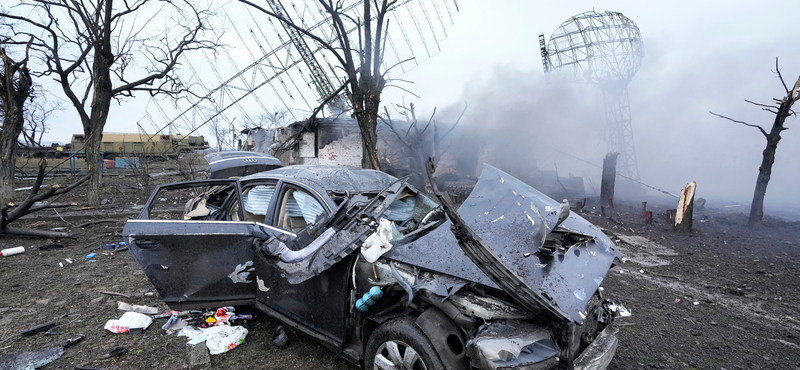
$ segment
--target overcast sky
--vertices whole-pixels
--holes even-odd
[[[765,141],[757,130],[710,116],[708,110],[769,127],[773,116],[745,103],[743,99],[767,103],[786,94],[774,74],[775,57],[779,57],[787,84],[793,83],[800,74],[800,43],[797,39],[797,21],[800,11],[795,0],[764,3],[737,1],[572,1],[566,2],[458,0],[459,12],[453,15],[454,24],[447,29],[447,39],[440,43],[441,51],[401,77],[415,83],[399,85],[416,93],[418,99],[398,89],[388,88],[382,99],[386,102],[414,101],[423,113],[437,106],[444,121],[466,102],[470,105],[463,125],[481,125],[506,130],[522,127],[519,132],[536,150],[534,161],[542,167],[557,165],[560,171],[589,176],[597,170],[581,161],[543,149],[552,146],[592,163],[601,164],[603,153],[604,111],[597,87],[561,84],[557,79],[544,80],[537,36],[543,32],[547,38],[570,16],[594,9],[619,11],[637,23],[644,41],[646,54],[640,70],[629,85],[635,143],[641,180],[674,193],[690,181],[698,181],[698,194],[711,198],[749,201]],[[790,117],[779,148],[767,200],[799,203],[800,145],[798,121]],[[141,121],[147,98],[112,106],[106,132],[136,132],[135,121]],[[82,128],[69,107],[65,107],[44,140],[65,142]],[[242,12],[241,5],[231,2],[224,7],[235,16]],[[222,71],[228,60],[220,56],[216,62]],[[280,106],[279,101],[265,101],[265,106]],[[236,40],[237,35],[227,32],[227,40]],[[2,0],[3,6],[9,7],[14,1]],[[150,117],[157,125],[164,118]],[[240,47],[233,55],[245,55]]]

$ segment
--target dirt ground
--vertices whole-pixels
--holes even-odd
[[[674,234],[663,219],[664,206],[651,206],[657,223],[646,226],[639,216],[639,204],[620,202],[613,220],[598,216],[589,204],[581,215],[603,228],[619,245],[628,260],[608,273],[604,283],[606,296],[624,299],[634,316],[621,320],[621,344],[609,369],[800,369],[800,316],[797,312],[800,282],[800,224],[770,218],[765,225],[754,230],[745,227],[746,217],[742,212],[711,209],[695,212],[695,231],[690,234]],[[167,309],[129,252],[110,253],[101,249],[103,243],[119,243],[125,220],[135,216],[147,193],[139,189],[131,170],[109,169],[102,194],[109,203],[93,209],[74,208],[42,211],[11,226],[43,229],[64,228],[76,237],[56,241],[65,248],[43,251],[37,248],[55,241],[39,238],[0,238],[1,248],[26,246],[26,254],[0,257],[0,355],[49,349],[81,333],[85,340],[67,349],[62,357],[41,369],[72,369],[78,366],[103,369],[187,368],[186,338],[166,334],[160,327],[166,320],[157,320],[142,334],[114,334],[103,329],[105,322],[122,314],[116,308],[117,300]],[[229,352],[212,357],[211,367],[221,369],[339,369],[354,368],[329,350],[298,333],[288,332],[292,343],[284,350],[271,345],[271,336],[277,323],[261,315],[247,325],[250,331],[243,344]],[[154,184],[176,181],[183,177],[170,161],[153,165]],[[56,335],[20,336],[22,329],[55,320]],[[127,354],[102,361],[100,357],[118,347],[128,348]],[[83,190],[79,190],[59,200],[83,203]],[[129,294],[131,299],[99,293],[109,291]],[[49,183],[66,182],[66,177],[54,177]],[[91,220],[110,221],[80,227]],[[94,259],[84,258],[89,252],[98,254]]]

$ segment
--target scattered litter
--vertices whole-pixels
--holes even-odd
[[[96,255],[96,253],[92,253],[85,256],[87,257],[84,258],[90,259],[95,257]]]
[[[82,334],[68,339],[64,342],[63,347],[66,347],[64,348],[71,346],[80,342],[86,337]]]
[[[699,301],[695,301],[694,303],[693,301],[693,305],[695,305],[695,306],[700,304],[700,302]]]
[[[0,368],[5,369],[33,369],[41,367],[54,361],[63,355],[65,349],[61,347],[54,348],[39,352],[26,352],[15,354],[4,355],[1,357]]]
[[[146,306],[140,305],[134,305],[121,301],[117,301],[117,306],[118,310],[133,312],[152,315],[158,314],[159,310],[155,307]]]
[[[39,325],[23,330],[23,331],[19,333],[24,336],[29,336],[42,332],[47,331],[56,326],[56,322],[49,322],[44,324]]]
[[[130,298],[130,295],[128,294],[116,292],[108,291],[98,290],[99,293],[108,295],[121,296],[126,298]]]
[[[21,254],[25,252],[25,248],[21,246],[20,246],[13,248],[9,248],[1,250],[0,251],[0,256],[9,256],[19,254]]]
[[[530,253],[524,253],[523,255],[524,257],[528,257],[532,254]]]
[[[52,243],[54,244],[49,244],[37,247],[41,251],[43,251],[56,249],[60,249],[64,247],[62,244]]]
[[[65,261],[69,263],[73,263],[72,259],[68,258],[65,258]]]
[[[119,246],[116,244],[104,244],[100,247],[105,250],[110,250],[117,249]]]
[[[128,349],[124,347],[120,347],[116,348],[110,352],[100,357],[100,359],[109,359],[109,358],[121,356],[127,353],[128,353]]]
[[[674,302],[676,303],[680,303],[678,302],[682,301],[678,298],[676,298]]]
[[[280,348],[286,348],[289,343],[289,339],[285,332],[285,330],[281,324],[275,330],[273,334],[272,339],[273,339],[272,344]]]
[[[208,334],[203,333],[198,335],[188,342],[187,344],[192,345],[196,345],[205,341],[209,338]]]
[[[43,334],[46,335],[56,335],[57,333],[56,329],[54,328],[52,328],[48,330]]]
[[[249,331],[241,326],[220,325],[215,327],[199,329],[188,327],[183,328],[178,334],[180,336],[185,336],[191,340],[186,344],[194,344],[201,343],[204,339],[211,355],[214,355],[226,352],[236,347],[243,342]]]
[[[640,268],[639,272],[643,274],[645,273],[643,269],[642,271]]]
[[[116,333],[142,332],[145,329],[152,323],[152,318],[144,314],[133,312],[125,312],[120,319],[114,320],[108,320],[104,328],[109,331]]]
[[[177,314],[173,314],[167,322],[161,328],[165,330],[168,334],[172,334],[188,326],[188,322],[186,320],[178,318]]]
[[[59,265],[62,269],[63,267],[63,263],[61,262],[59,262]]]

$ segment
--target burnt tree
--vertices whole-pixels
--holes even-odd
[[[112,100],[120,101],[140,91],[156,94],[179,95],[190,91],[173,73],[182,55],[187,51],[215,47],[217,43],[203,38],[206,19],[211,13],[197,9],[190,0],[167,0],[163,1],[143,0],[115,2],[111,0],[24,0],[9,11],[0,11],[0,25],[13,42],[19,43],[32,38],[31,49],[43,62],[43,69],[37,75],[50,76],[59,84],[71,105],[77,110],[86,139],[85,151],[90,177],[87,193],[88,203],[95,205],[99,203],[101,165],[98,160],[104,127],[108,118]],[[151,19],[163,20],[168,26],[163,30],[150,33],[145,31],[136,21],[139,11]]]
[[[603,161],[603,166],[601,182],[601,196],[600,203],[603,216],[610,216],[613,214],[614,206],[614,202],[613,202],[615,190],[616,171],[617,159],[620,153],[616,152],[607,154]]]
[[[364,1],[360,19],[354,19],[343,12],[343,3],[330,0],[317,0],[331,19],[331,26],[335,32],[335,40],[331,42],[322,39],[295,23],[279,9],[268,10],[248,0],[238,0],[280,21],[284,26],[296,31],[303,37],[313,40],[335,56],[339,67],[343,70],[346,76],[343,80],[342,88],[346,88],[346,93],[352,107],[352,115],[358,122],[362,139],[362,167],[381,170],[377,152],[377,125],[382,90],[387,86],[386,73],[403,61],[382,71],[383,52],[388,26],[387,13],[395,6],[396,0]],[[346,26],[352,23],[357,28],[356,37],[350,34]],[[328,103],[331,99],[330,95],[322,104]],[[314,125],[313,118],[309,124]],[[274,7],[273,2],[267,1]]]
[[[791,106],[800,98],[800,76],[791,89],[785,83],[778,67],[778,59],[776,58],[776,73],[782,84],[786,94],[782,99],[773,99],[774,105],[762,104],[746,100],[745,101],[773,114],[774,118],[772,126],[769,132],[760,126],[731,118],[711,112],[712,115],[751,127],[756,128],[766,138],[766,146],[762,153],[762,160],[757,178],[748,222],[749,226],[760,225],[763,219],[763,206],[768,184],[770,180],[777,146],[781,139],[781,132],[787,129],[784,125],[786,119],[791,116],[796,115]]]
[[[2,128],[0,132],[0,160],[2,164],[0,168],[0,207],[4,207],[14,200],[14,178],[18,144],[18,139],[24,127],[25,122],[24,117],[25,101],[32,96],[33,84],[31,76],[27,66],[28,59],[28,48],[24,58],[19,61],[14,61],[6,52],[6,48],[0,48],[0,57],[2,69],[0,73],[0,109],[3,117]]]

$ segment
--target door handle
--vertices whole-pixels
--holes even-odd
[[[144,250],[151,250],[156,248],[160,245],[159,244],[158,240],[146,239],[142,239],[144,240],[136,240],[134,241],[137,247]]]

